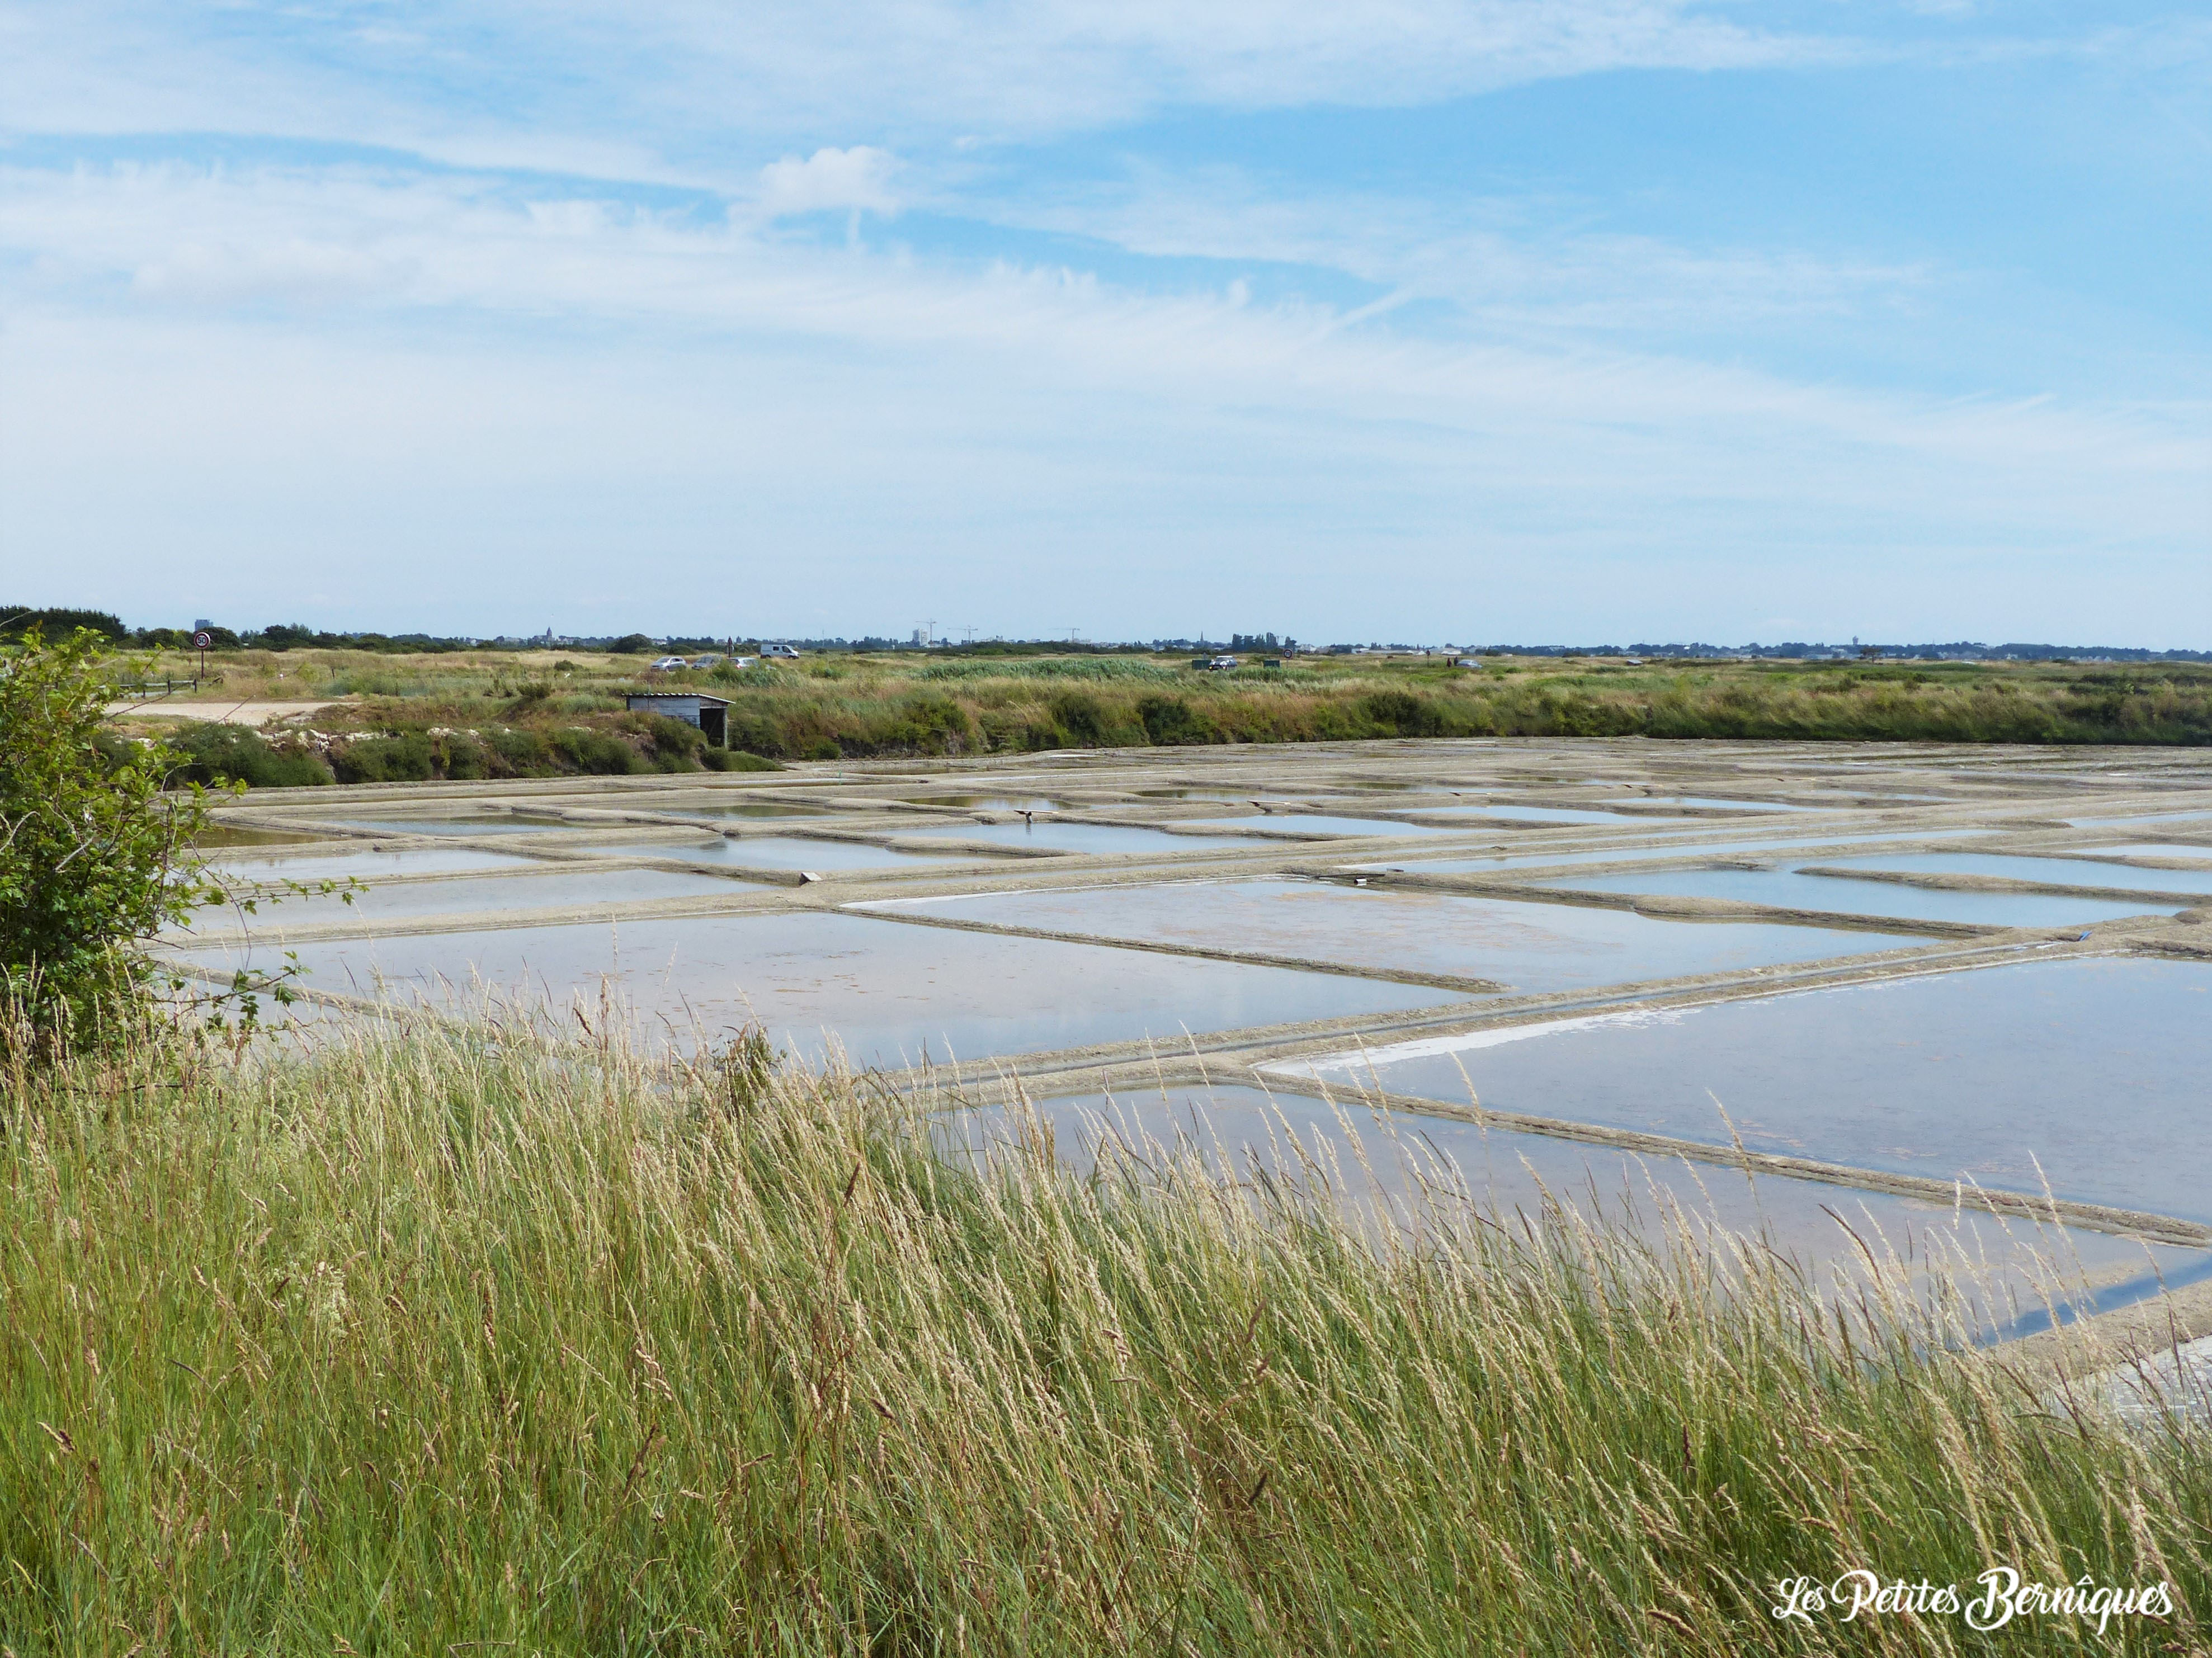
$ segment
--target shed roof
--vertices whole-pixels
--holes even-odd
[[[732,705],[729,700],[696,692],[668,692],[665,693],[628,693],[628,701],[633,706],[641,702],[678,701],[696,703],[726,708]]]

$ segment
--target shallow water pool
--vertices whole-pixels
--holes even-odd
[[[2124,817],[2081,817],[2060,819],[2070,826],[2082,829],[2141,825],[2193,824],[2212,817],[2212,811],[2179,810],[2172,812],[2134,815]]]
[[[386,851],[368,849],[369,842],[346,842],[362,850],[276,858],[223,858],[212,865],[213,872],[222,878],[263,883],[281,883],[289,879],[307,883],[351,878],[368,882],[394,876],[443,874],[502,868],[545,867],[544,859],[472,849],[428,847]]]
[[[1507,805],[1486,805],[1423,808],[1429,815],[1457,817],[1498,822],[1508,826],[1514,822],[1551,823],[1591,823],[1619,826],[1641,822],[1664,820],[1666,814],[1613,811],[1593,808],[1566,808]]]
[[[717,820],[733,819],[810,819],[826,822],[851,815],[848,812],[824,806],[766,802],[746,802],[716,805],[677,805],[667,808],[670,815]]]
[[[2170,961],[2120,958],[2023,963],[1668,1012],[1644,1011],[1502,1030],[1372,1053],[1376,1074],[1389,1090],[1464,1102],[1470,1083],[1482,1102],[1493,1108],[1727,1145],[1729,1121],[1751,1148],[2036,1194],[2045,1182],[2058,1196],[2212,1222],[2212,969]],[[1329,1075],[1366,1077],[1368,1060],[1347,1055]]]
[[[1353,835],[1397,835],[1415,836],[1448,833],[1452,831],[1392,820],[1313,813],[1274,812],[1245,817],[1194,821],[1194,828],[1234,828],[1258,833]]]
[[[858,1064],[896,1066],[931,1057],[969,1059],[1151,1037],[1173,1048],[1190,1032],[1440,1005],[1458,999],[1450,991],[1107,948],[909,926],[851,914],[812,913],[641,920],[296,944],[308,987],[372,994],[382,975],[392,997],[442,1002],[481,983],[562,1008],[576,994],[595,1004],[603,977],[628,1001],[641,1029],[688,1042],[695,1020],[712,1041],[757,1018],[778,1042],[812,1059],[822,1054],[827,1029]],[[275,957],[210,949],[188,957],[223,972],[241,964],[276,965]]]
[[[1960,853],[1936,853],[1822,860],[1838,867],[1931,874],[1975,875],[2063,885],[2100,886],[2135,890],[2212,894],[2212,872],[2157,871],[2049,857]]]
[[[333,817],[324,821],[343,827],[398,835],[465,835],[511,833],[543,833],[575,828],[557,817],[520,818],[504,813],[477,816],[387,817]]]
[[[1674,797],[1650,796],[1642,798],[1641,804],[1760,813],[1838,810],[1843,808],[1711,797]]]
[[[748,890],[728,880],[704,874],[646,870],[596,870],[569,865],[549,866],[559,872],[460,879],[371,884],[367,890],[353,892],[349,904],[341,894],[283,897],[243,916],[228,905],[197,913],[201,926],[217,928],[279,929],[301,924],[323,924],[357,916],[368,922],[447,914],[516,914],[621,904],[678,897],[740,896]]]
[[[2010,927],[2068,926],[2143,914],[2150,906],[2121,901],[2039,895],[1958,891],[1806,875],[1785,869],[1769,870],[1686,870],[1570,878],[1544,884],[1578,890],[1644,895],[1697,896],[1875,918],[1955,922]]]
[[[2137,857],[2171,859],[2203,862],[2212,867],[2212,846],[2165,842],[2143,842],[2056,852],[2045,854],[2053,858],[2087,859],[2113,857]]]
[[[1807,961],[1905,947],[1909,938],[1794,926],[1669,922],[1619,910],[1271,878],[884,901],[853,908],[989,922],[1111,938],[1234,950],[1361,967],[1492,980],[1521,993],[1544,993]]]
[[[1795,857],[1804,846],[1824,844],[1817,839],[1777,840],[1771,836],[1759,840],[1687,845],[1677,841],[1653,847],[1631,843],[1601,850],[1577,853],[1527,853],[1391,863],[1374,862],[1338,866],[1351,871],[1454,873],[1647,859],[1686,859],[1743,853]],[[1899,840],[1919,841],[1994,833],[1984,829],[1927,831],[1918,830],[1860,836],[1834,836],[1828,843],[1838,847],[1834,857],[1849,857],[1850,847]],[[1671,835],[1680,831],[1671,823],[1664,830]]]
[[[1860,1275],[1863,1241],[1918,1278],[1931,1270],[1933,1255],[1972,1269],[1960,1274],[1993,1326],[2042,1323],[2047,1291],[2094,1297],[2100,1307],[2125,1303],[2212,1269],[2212,1251],[2145,1244],[2112,1234],[2057,1227],[1844,1186],[1662,1157],[1644,1157],[1583,1143],[1414,1114],[1378,1114],[1343,1090],[1334,1105],[1304,1095],[1222,1084],[1035,1101],[1060,1161],[1085,1176],[1098,1167],[1101,1145],[1138,1152],[1157,1169],[1165,1154],[1195,1155],[1218,1176],[1250,1188],[1261,1181],[1327,1199],[1357,1218],[1388,1212],[1403,1225],[1432,1203],[1450,1218],[1466,1200],[1485,1213],[1540,1220],[1554,1204],[1658,1246],[1687,1230],[1757,1239],[1815,1278]],[[969,1156],[1007,1144],[1012,1125],[1004,1109],[970,1109],[941,1120],[940,1144]]]
[[[669,858],[708,864],[724,864],[751,868],[827,872],[903,865],[933,860],[945,861],[950,854],[888,848],[865,843],[775,835],[738,838],[720,837],[707,843],[647,842],[589,847],[595,854]]]
[[[952,794],[949,795],[911,795],[894,797],[908,804],[948,808],[1048,811],[1066,809],[1069,804],[1062,799],[1047,797],[981,794]]]
[[[1248,850],[1261,850],[1260,842],[1231,837],[1186,835],[1135,826],[1040,821],[1035,823],[937,823],[900,826],[887,832],[899,835],[927,835],[933,839],[957,840],[1003,847],[1023,847],[1090,855],[1173,853],[1209,847],[1242,847]]]

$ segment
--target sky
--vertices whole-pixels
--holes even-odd
[[[750,1],[0,1],[0,601],[111,608],[131,623],[480,634],[1175,637],[1270,631],[1317,641],[2025,641],[2212,648],[2212,8],[2152,0],[1225,0]]]

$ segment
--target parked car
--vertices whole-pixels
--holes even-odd
[[[682,656],[669,655],[657,659],[649,665],[650,671],[670,671],[685,669],[689,665]]]
[[[726,659],[721,653],[708,653],[691,659],[689,665],[692,669],[707,669],[722,665]]]

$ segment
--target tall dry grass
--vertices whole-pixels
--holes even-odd
[[[291,1057],[148,1041],[103,1062],[8,1076],[0,1193],[0,1646],[46,1652],[1687,1652],[1990,1650],[1953,1618],[1802,1625],[1771,1616],[1776,1578],[1847,1571],[1965,1581],[1994,1561],[2047,1581],[2172,1582],[2185,1611],[2097,1642],[2063,1619],[2008,1631],[2004,1650],[2201,1650],[2212,1481],[2200,1437],[2116,1429],[1877,1305],[1829,1306],[1747,1252],[1724,1294],[1711,1263],[1563,1229],[1521,1230],[1440,1203],[1416,1230],[1363,1228],[1295,1199],[1231,1194],[1197,1164],[1068,1176],[1036,1142],[975,1169],[935,1157],[918,1113],[848,1076],[654,1063],[623,1052],[422,1027],[341,1035]]]
[[[623,694],[641,685],[691,686],[732,699],[730,729],[737,746],[775,758],[1035,751],[1052,748],[1267,743],[1414,737],[1619,737],[2165,744],[2212,743],[2212,671],[2193,665],[1715,663],[1639,665],[1517,659],[1471,671],[1424,659],[1302,658],[1218,674],[1193,672],[1186,659],[1145,655],[1002,658],[839,655],[783,664],[649,677],[637,658],[441,654],[412,658],[337,652],[226,653],[221,697],[349,695],[361,699],[316,716],[320,726],[336,731],[613,729],[624,720]],[[521,771],[576,768],[550,753]]]

